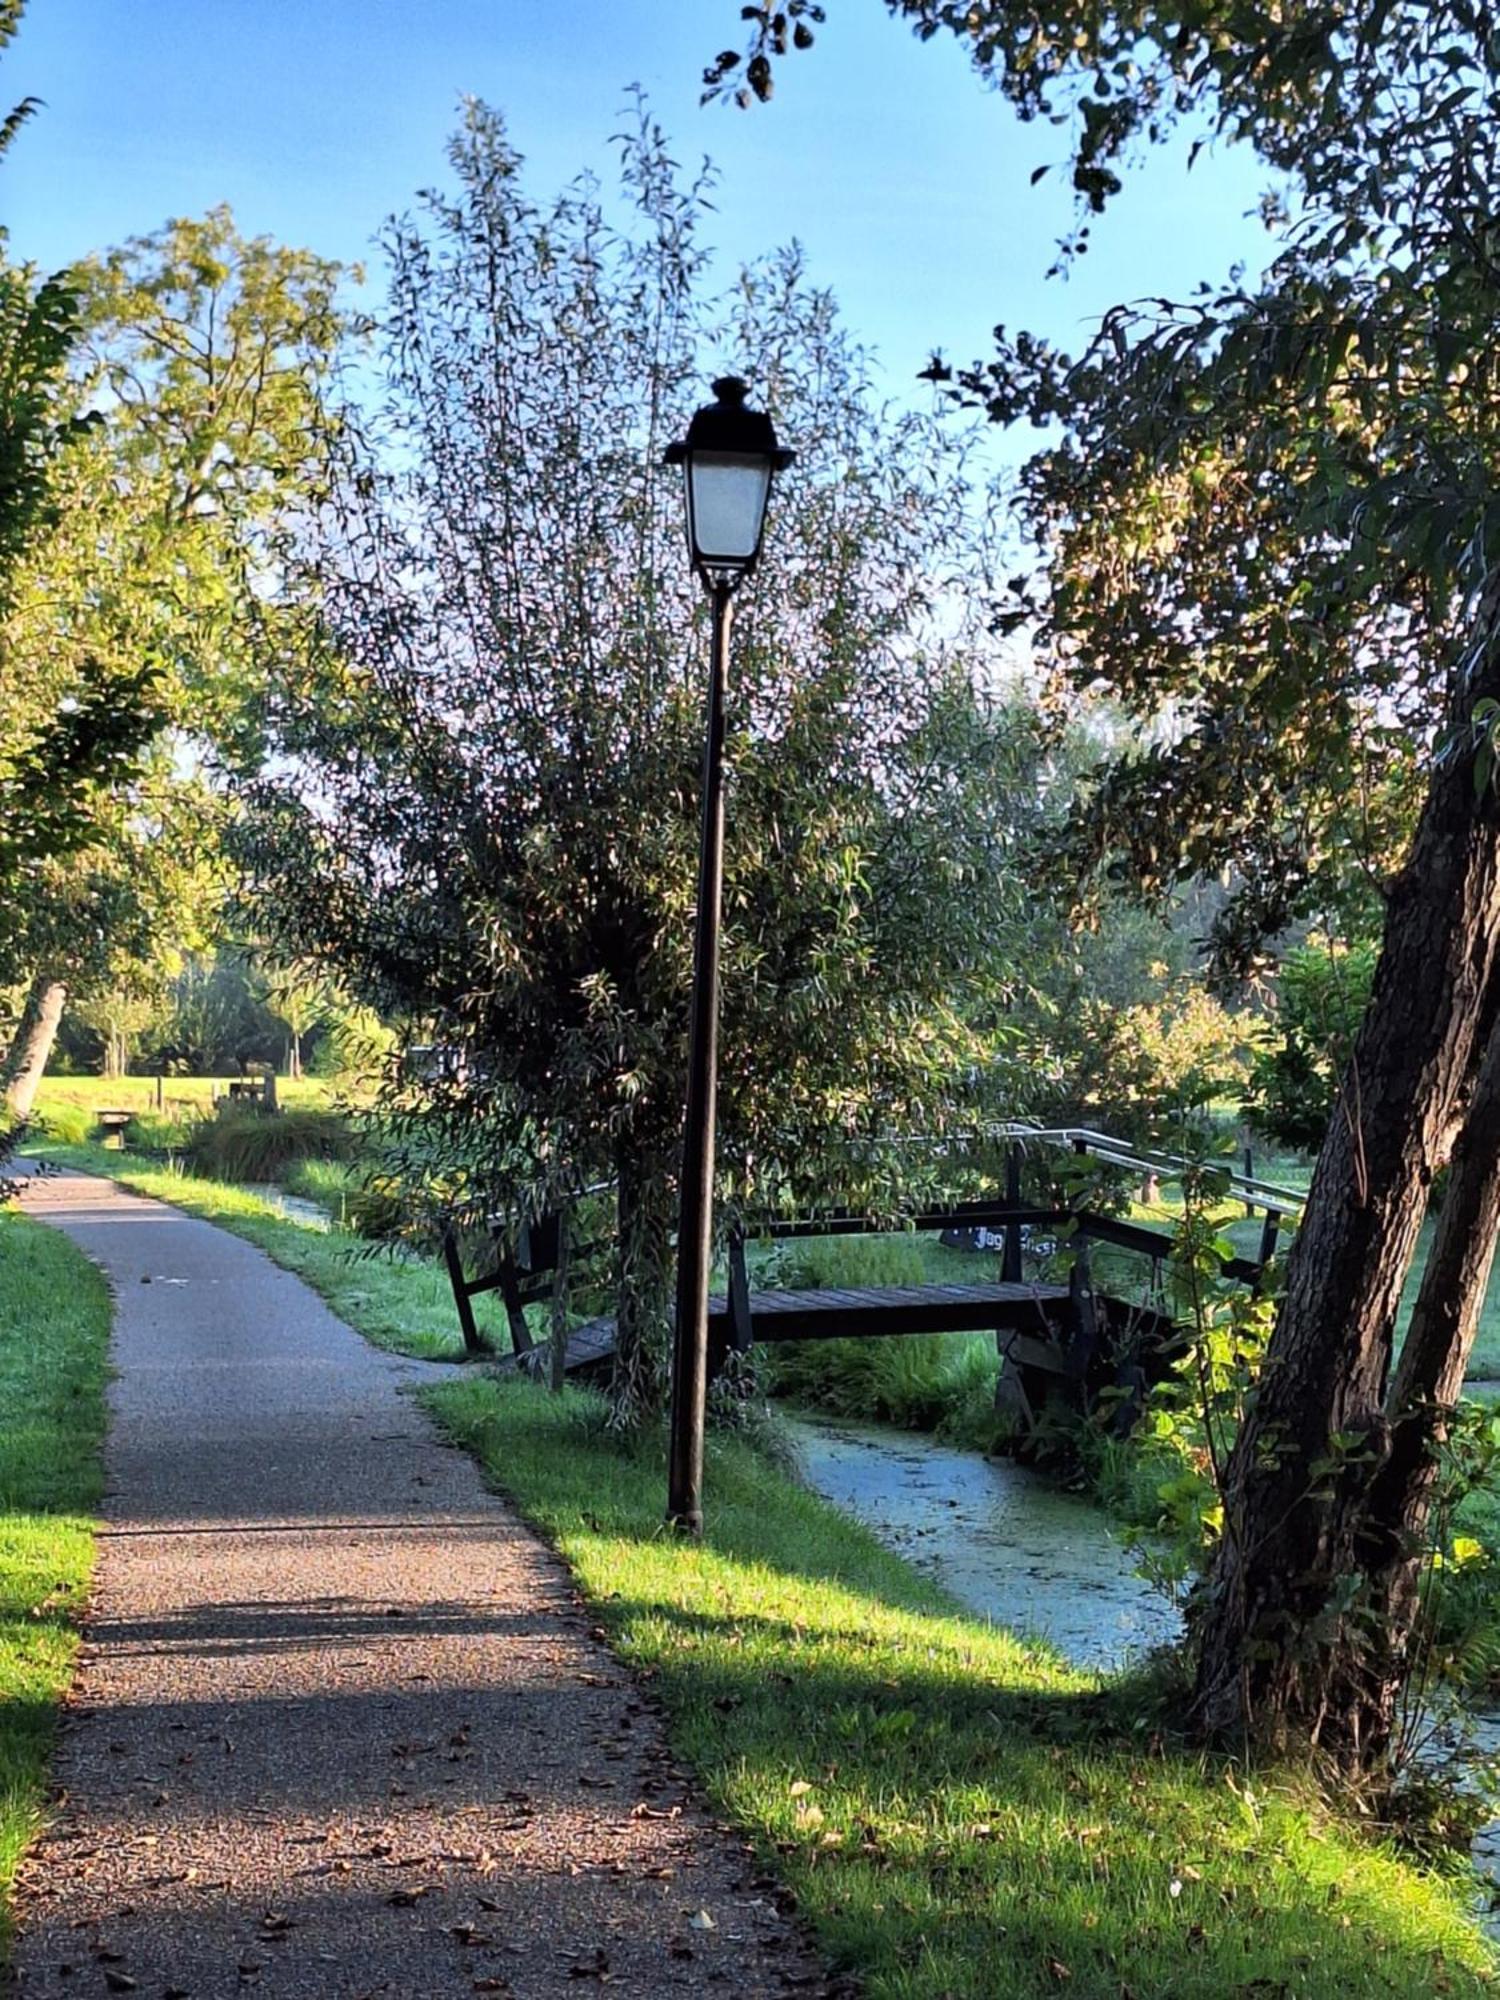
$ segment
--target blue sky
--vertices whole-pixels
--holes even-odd
[[[1097,230],[1095,250],[1065,283],[1044,277],[1071,210],[1061,174],[1029,187],[1030,170],[1062,154],[1062,133],[1018,123],[945,37],[923,47],[874,0],[833,0],[816,49],[785,64],[774,104],[745,112],[697,104],[703,61],[741,39],[737,0],[234,0],[33,0],[0,72],[0,99],[35,93],[46,102],[0,169],[0,200],[13,254],[48,267],[227,200],[243,226],[344,259],[366,259],[381,219],[444,176],[443,146],[463,92],[497,104],[545,193],[589,164],[606,172],[627,86],[640,82],[685,164],[709,154],[721,170],[716,238],[725,269],[795,236],[807,247],[810,276],[833,289],[854,329],[877,350],[892,391],[904,395],[935,344],[960,361],[986,354],[994,322],[1031,326],[1070,346],[1111,302],[1150,293],[1180,294],[1242,257],[1255,264],[1267,239],[1247,216],[1259,184],[1253,162],[1208,153],[1189,175],[1180,152],[1154,162]]]

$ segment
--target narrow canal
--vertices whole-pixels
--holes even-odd
[[[1179,1635],[1177,1610],[1134,1572],[1134,1559],[1112,1534],[1099,1508],[1080,1497],[1062,1493],[1023,1467],[882,1426],[798,1418],[791,1424],[805,1476],[814,1489],[868,1526],[878,1537],[938,1581],[970,1609],[1015,1631],[1048,1639],[1075,1664],[1106,1669]]]

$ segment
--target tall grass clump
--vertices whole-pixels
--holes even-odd
[[[192,1135],[186,1156],[193,1173],[233,1183],[277,1183],[294,1164],[311,1159],[348,1160],[357,1152],[358,1136],[347,1119],[333,1110],[308,1106],[268,1113],[255,1105],[222,1109],[217,1117],[202,1122]]]
[[[126,1148],[144,1153],[185,1153],[194,1145],[204,1122],[202,1115],[190,1108],[171,1113],[160,1112],[150,1108],[134,1112],[124,1130]]]
[[[28,1137],[61,1145],[81,1145],[89,1143],[95,1134],[97,1121],[94,1112],[83,1105],[62,1100],[50,1099],[33,1114],[28,1131]]]
[[[957,1442],[987,1449],[995,1437],[994,1391],[1000,1360],[992,1337],[962,1333],[788,1342],[764,1348],[767,1385],[771,1394],[845,1419],[884,1422],[903,1429],[931,1431]]]

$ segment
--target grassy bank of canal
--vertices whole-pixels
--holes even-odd
[[[709,1464],[710,1531],[701,1548],[671,1540],[661,1526],[664,1480],[656,1448],[625,1449],[605,1432],[597,1402],[472,1378],[426,1392],[439,1419],[562,1552],[618,1651],[660,1695],[676,1743],[717,1807],[746,1829],[838,1963],[855,1971],[874,2000],[1008,2000],[1055,1994],[1160,2000],[1476,1993],[1493,1989],[1494,1959],[1466,1912],[1467,1885],[1435,1879],[1326,1810],[1306,1783],[1286,1773],[1254,1773],[1180,1745],[1140,1692],[1067,1668],[1057,1656],[963,1615],[944,1594],[741,1440],[717,1440]]]

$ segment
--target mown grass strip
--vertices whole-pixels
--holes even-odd
[[[70,1680],[77,1643],[77,1623],[87,1594],[93,1561],[95,1514],[101,1494],[110,1303],[103,1277],[64,1237],[15,1213],[0,1213],[0,1958],[10,1933],[9,1894],[18,1864],[40,1824],[58,1703]]]
[[[1226,2000],[1276,1994],[1312,1999],[1493,1991],[1494,1959],[1466,1912],[1466,1886],[1433,1878],[1324,1813],[1308,1788],[1287,1776],[1247,1778],[1229,1762],[1179,1748],[1122,1692],[967,1616],[871,1537],[735,1439],[715,1443],[709,1468],[710,1532],[702,1547],[681,1544],[661,1529],[664,1478],[655,1450],[628,1451],[609,1439],[590,1399],[471,1377],[424,1392],[438,1419],[562,1552],[619,1650],[660,1694],[676,1742],[716,1805],[747,1829],[796,1895],[834,1961],[857,1971],[872,2000],[1034,2000],[1063,1993],[1112,2000]]]

